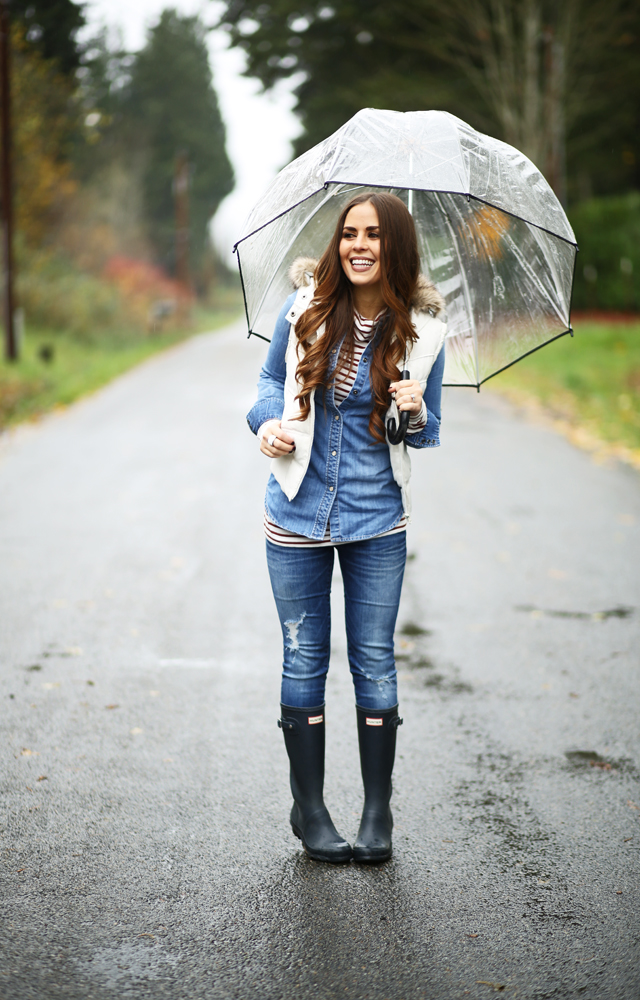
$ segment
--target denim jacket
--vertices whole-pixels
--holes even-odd
[[[276,323],[274,334],[258,384],[258,399],[246,417],[254,434],[267,419],[282,419],[282,425],[296,442],[296,450],[290,455],[272,461],[272,472],[267,485],[265,504],[269,518],[279,526],[313,539],[323,539],[329,521],[331,540],[346,542],[374,537],[392,528],[404,515],[410,516],[410,465],[406,447],[423,448],[439,446],[440,404],[446,326],[434,317],[442,307],[442,300],[433,286],[422,277],[411,316],[418,330],[428,324],[429,331],[414,347],[414,366],[425,375],[411,374],[421,380],[428,418],[425,428],[406,437],[404,444],[396,446],[373,440],[368,428],[373,402],[369,372],[373,344],[368,345],[361,358],[354,385],[339,407],[335,404],[333,388],[317,389],[311,402],[312,412],[306,423],[295,419],[295,378],[295,324],[313,298],[313,284],[309,282],[286,300]],[[428,345],[419,363],[415,359],[421,341]],[[298,274],[302,263],[308,266],[316,262],[297,262]],[[394,402],[389,412],[398,415]],[[339,345],[335,352],[334,367],[339,355]]]

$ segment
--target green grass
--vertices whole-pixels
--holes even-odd
[[[576,320],[575,336],[562,338],[526,358],[510,369],[492,379],[488,385],[516,401],[537,402],[553,417],[572,427],[582,429],[593,438],[620,447],[640,459],[640,322],[618,323]]]
[[[0,428],[40,415],[54,408],[67,405],[84,395],[98,388],[148,357],[198,332],[215,329],[225,325],[241,315],[241,297],[234,289],[221,297],[218,309],[195,308],[190,330],[172,329],[142,337],[135,333],[128,339],[120,332],[117,337],[105,335],[92,341],[85,341],[61,332],[42,329],[28,329],[19,360],[15,362],[0,361]],[[48,362],[43,356],[48,348],[54,353]]]

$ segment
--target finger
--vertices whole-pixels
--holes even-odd
[[[279,438],[274,442],[274,446],[277,452],[282,453],[289,453],[295,449],[295,442],[291,441],[290,443]]]

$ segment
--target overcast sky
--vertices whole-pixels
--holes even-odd
[[[260,83],[241,76],[245,57],[239,50],[228,50],[226,33],[221,31],[210,32],[208,40],[214,82],[227,132],[227,150],[234,167],[236,176],[236,189],[221,205],[214,224],[215,241],[222,253],[229,254],[245,218],[277,171],[288,161],[291,155],[291,141],[300,131],[299,123],[291,111],[294,101],[290,93],[291,83],[286,83],[269,94],[260,94]],[[144,45],[146,28],[155,23],[164,7],[172,7],[185,14],[201,13],[205,24],[214,24],[222,4],[209,0],[87,0],[85,11],[90,30],[103,24],[121,29],[125,47],[132,51]]]

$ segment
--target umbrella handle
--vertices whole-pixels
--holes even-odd
[[[408,426],[410,419],[410,415],[409,411],[402,411],[400,415],[399,425],[396,429],[396,421],[394,417],[389,418],[386,425],[388,439],[391,444],[396,445],[400,444],[404,439],[407,432]],[[405,369],[401,372],[400,379],[405,380],[411,379],[409,371]]]

